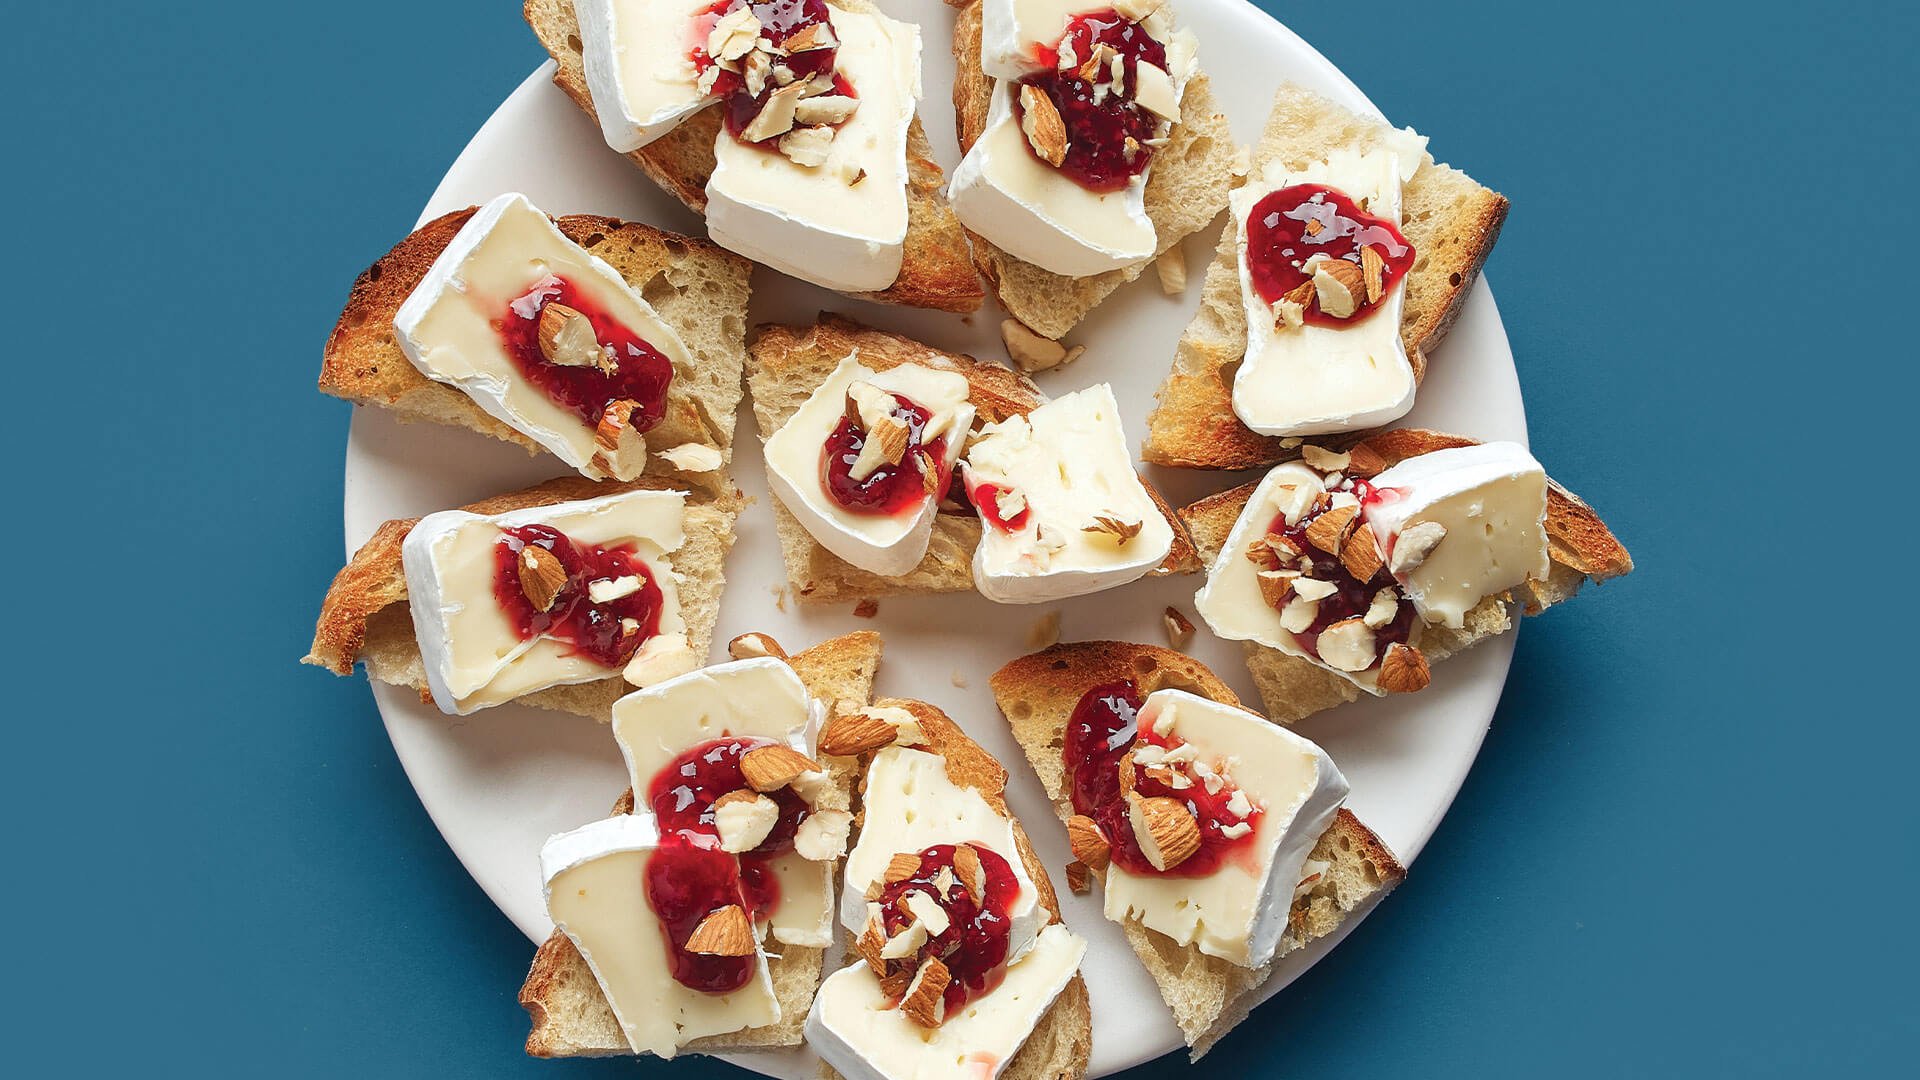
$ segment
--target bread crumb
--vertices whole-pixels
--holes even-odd
[[[968,687],[968,679],[960,672],[956,670],[951,673],[951,682],[954,687],[963,689]]]
[[[1041,616],[1030,629],[1028,637],[1028,648],[1037,651],[1046,648],[1058,642],[1060,635],[1061,616],[1058,610],[1048,612]]]
[[[773,586],[771,590],[775,598],[775,605],[777,610],[783,613],[787,610],[787,590],[785,586]]]
[[[1187,288],[1187,269],[1181,245],[1175,244],[1159,256],[1155,261],[1154,265],[1163,293],[1170,296],[1181,295]]]
[[[1076,860],[1067,862],[1065,868],[1065,875],[1069,888],[1074,894],[1083,895],[1090,892],[1090,875],[1089,868],[1082,862]]]
[[[1194,633],[1194,625],[1176,607],[1168,606],[1163,613],[1163,626],[1169,646],[1176,650],[1184,650],[1191,641]]]
[[[856,604],[852,612],[854,616],[865,619],[873,619],[879,611],[879,606],[876,600],[869,598],[860,601]]]

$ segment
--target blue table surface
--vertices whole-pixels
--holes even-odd
[[[1334,956],[1255,1016],[1208,1060],[1225,1075],[1799,1074],[1896,1065],[1914,1031],[1915,711],[1903,686],[1912,607],[1900,427],[1912,424],[1915,181],[1912,5],[1488,3],[1274,6],[1386,109],[1514,201],[1489,269],[1513,340],[1539,456],[1613,522],[1641,569],[1528,626],[1485,752],[1410,880]],[[365,684],[298,667],[319,595],[340,560],[341,460],[349,408],[312,390],[319,349],[353,275],[402,233],[470,133],[542,57],[511,4],[350,0],[290,9],[210,3],[8,6],[7,358],[11,635],[3,805],[21,844],[4,899],[17,931],[5,993],[20,1073],[744,1075],[717,1061],[533,1063],[519,1054],[526,1022],[514,999],[530,950],[446,850],[393,758]],[[1172,1056],[1135,1075],[1180,1074]]]

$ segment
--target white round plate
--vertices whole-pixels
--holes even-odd
[[[621,759],[605,728],[587,719],[509,706],[462,718],[444,716],[408,690],[375,685],[375,696],[401,763],[449,846],[499,908],[533,941],[549,935],[536,856],[544,838],[602,816],[626,783]],[[1013,772],[1008,798],[1056,878],[1068,858],[1063,833],[990,697],[986,678],[1003,663],[1028,651],[1028,631],[1049,607],[1002,607],[973,594],[882,600],[876,619],[779,603],[783,578],[756,432],[744,404],[736,437],[735,481],[754,501],[741,516],[715,643],[754,629],[771,633],[791,650],[861,627],[886,635],[880,692],[930,701],[948,713]],[[1431,688],[1416,696],[1351,704],[1309,719],[1299,730],[1328,748],[1352,782],[1351,808],[1408,864],[1432,834],[1471,765],[1498,702],[1514,646],[1511,634],[1442,665]],[[601,142],[596,127],[553,86],[549,64],[530,75],[476,134],[431,198],[421,220],[516,189],[551,213],[600,212],[699,236],[702,223]],[[564,473],[559,463],[462,430],[398,422],[378,409],[362,409],[353,420],[345,469],[345,535],[350,553],[384,520],[446,508]],[[1109,381],[1123,407],[1130,440],[1145,436],[1145,419],[1178,337],[1198,303],[1199,283],[1218,237],[1218,225],[1184,244],[1191,282],[1184,296],[1165,297],[1151,272],[1100,307],[1068,340],[1089,347],[1079,362],[1039,380],[1054,395]],[[1180,18],[1199,35],[1201,60],[1241,142],[1257,139],[1275,87],[1290,79],[1357,109],[1375,110],[1355,86],[1298,36],[1242,0],[1180,0]],[[1510,350],[1492,296],[1483,280],[1436,357],[1408,422],[1488,438],[1525,440],[1524,413]],[[1076,897],[1061,889],[1067,922],[1091,942],[1084,966],[1095,1016],[1091,1075],[1115,1072],[1173,1050],[1181,1040],[1151,981],[1093,896]],[[861,303],[758,269],[755,275],[751,322],[806,322],[827,309],[952,350],[1004,360],[992,304],[970,317]],[[1061,604],[1063,640],[1115,638],[1162,644],[1161,611],[1170,603],[1191,614],[1198,576],[1150,581]],[[889,13],[924,28],[922,121],[942,164],[950,173],[958,158],[949,99],[951,10],[939,0],[884,0]],[[1257,702],[1237,644],[1214,640],[1202,629],[1190,649],[1250,702]],[[1153,469],[1152,477],[1177,505],[1242,481],[1235,475]],[[814,1076],[804,1052],[736,1057],[739,1064],[771,1076]],[[1286,959],[1264,990],[1276,993],[1329,951],[1344,931]]]

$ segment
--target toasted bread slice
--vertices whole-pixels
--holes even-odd
[[[416,688],[428,702],[426,674],[413,627],[402,560],[403,541],[419,518],[385,521],[336,576],[325,596],[309,654],[302,661],[347,676],[358,661],[377,681]],[[724,559],[734,540],[734,525],[742,500],[731,488],[722,494],[691,492],[684,511],[684,544],[668,556],[678,578],[681,610],[689,646],[699,658],[708,655],[724,582]],[[662,490],[676,486],[655,477],[629,483],[601,482],[570,475],[459,508],[478,514],[492,514],[643,489]],[[617,674],[607,679],[553,687],[516,699],[519,703],[610,721],[613,701],[633,689]]]
[[[631,1049],[590,967],[566,934],[555,930],[538,950],[518,996],[532,1023],[525,1051],[535,1057],[604,1056],[631,1054]],[[824,949],[783,946],[778,956],[769,955],[768,964],[782,1018],[778,1024],[695,1040],[686,1048],[703,1052],[799,1046],[804,1019],[822,975]],[[816,700],[865,705],[870,699],[883,645],[878,633],[861,631],[828,640],[786,659]],[[819,804],[822,809],[847,809],[854,779],[850,768],[832,773],[834,784],[822,793]],[[635,802],[631,787],[614,804],[612,815],[631,813]]]
[[[862,363],[878,371],[910,362],[966,375],[978,425],[1026,414],[1047,400],[1027,377],[1002,366],[939,350],[896,334],[872,329],[830,313],[811,326],[762,326],[749,351],[748,376],[756,422],[763,442],[788,421],[841,361],[856,350]],[[855,567],[820,546],[783,505],[774,499],[773,510],[791,588],[800,600],[811,603],[830,603],[906,593],[960,592],[974,587],[971,559],[981,535],[981,521],[971,507],[944,502],[935,524],[927,555],[906,575],[890,579]],[[1194,572],[1202,567],[1189,540],[1157,490],[1142,477],[1149,494],[1174,526],[1174,545],[1154,575]]]
[[[901,271],[893,285],[880,293],[851,294],[875,302],[965,313],[978,309],[985,293],[967,257],[966,236],[945,197],[945,178],[917,116],[909,126],[907,148],[909,219]],[[720,109],[708,108],[690,116],[665,135],[627,156],[658,184],[696,213],[705,213],[707,182],[715,167],[715,142],[720,130]],[[574,0],[524,0],[523,16],[556,65],[554,83],[590,117],[597,117],[586,80]],[[834,5],[856,13],[878,11],[868,0],[833,0]]]
[[[1173,127],[1168,145],[1156,151],[1144,195],[1146,212],[1155,227],[1158,256],[1205,227],[1226,207],[1237,146],[1203,71],[1189,80],[1181,105],[1181,122]],[[1064,336],[1111,293],[1140,276],[1153,259],[1085,278],[1059,276],[1009,255],[970,231],[975,265],[1005,311],[1037,333],[1056,340]],[[956,70],[953,94],[960,147],[966,153],[984,132],[994,80],[981,69],[982,0],[946,0],[958,9],[953,40]]]
[[[1170,374],[1156,393],[1157,406],[1150,416],[1143,458],[1153,464],[1206,469],[1243,469],[1282,461],[1299,439],[1257,435],[1240,423],[1231,405],[1232,377],[1245,352],[1247,327],[1239,283],[1236,228],[1226,228],[1205,278],[1200,307],[1179,342]],[[1499,234],[1508,210],[1508,201],[1461,172],[1427,157],[1403,188],[1402,228],[1419,255],[1407,277],[1401,334],[1417,380],[1424,377],[1427,354],[1437,347],[1452,325]],[[1289,84],[1278,91],[1250,173],[1257,176],[1269,160],[1299,166],[1337,147],[1367,147],[1378,143],[1391,128]]]
[[[1019,855],[1053,924],[1061,921],[1058,899],[1045,865],[1040,861],[1019,821],[1013,817],[1005,801],[1006,769],[968,736],[940,709],[924,702],[905,699],[884,699],[876,704],[907,709],[917,720],[926,744],[917,747],[945,758],[947,776],[957,786],[975,788],[992,809],[1009,818]],[[1091,1049],[1091,1012],[1083,975],[1076,974],[1036,1025],[1028,1039],[1001,1074],[1003,1080],[1074,1080],[1085,1075]],[[862,784],[872,752],[860,756],[857,765]],[[836,1071],[823,1065],[822,1076],[837,1078]],[[864,820],[856,814],[856,835]],[[849,951],[846,962],[857,962],[857,957]]]
[[[1551,566],[1547,580],[1528,582],[1513,595],[1523,613],[1533,615],[1574,596],[1585,582],[1601,582],[1633,570],[1631,556],[1586,502],[1549,479],[1546,528]],[[1364,695],[1352,682],[1307,660],[1248,641],[1248,663],[1270,718],[1287,723]],[[1423,631],[1419,646],[1430,662],[1437,661],[1514,627],[1513,604],[1500,597],[1488,597],[1467,613],[1462,627],[1427,626]],[[1200,500],[1179,512],[1207,564],[1211,566],[1259,481],[1255,481]],[[1343,449],[1363,442],[1390,464],[1431,451],[1474,444],[1476,440],[1423,429],[1408,428],[1323,443]]]
[[[1167,648],[1113,641],[1062,643],[1006,664],[989,680],[996,699],[1064,824],[1074,813],[1064,759],[1064,740],[1067,723],[1087,687],[1129,678],[1145,693],[1171,686],[1240,708],[1235,694],[1200,662]],[[1130,921],[1122,929],[1171,1009],[1196,1060],[1245,1016],[1255,1002],[1251,995],[1271,976],[1272,964],[1252,969],[1239,967]],[[1396,886],[1406,874],[1390,850],[1349,811],[1343,808],[1309,856],[1331,865],[1311,890],[1295,900],[1277,958],[1335,931],[1350,912]]]
[[[681,336],[696,362],[692,370],[674,372],[665,417],[645,436],[650,451],[694,443],[715,447],[730,461],[735,417],[740,402],[751,263],[710,243],[607,217],[573,214],[554,219],[563,234],[612,266]],[[385,407],[408,421],[420,420],[466,428],[541,453],[539,444],[486,412],[462,391],[429,379],[413,366],[397,342],[393,323],[398,311],[476,208],[467,208],[430,221],[404,239],[357,278],[325,348],[318,386],[323,392],[361,404]],[[704,487],[724,486],[724,472],[683,476],[684,482]],[[670,461],[650,455],[646,475],[678,476]]]

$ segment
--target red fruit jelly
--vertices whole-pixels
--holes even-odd
[[[718,842],[683,832],[666,833],[647,866],[645,883],[649,905],[662,927],[668,943],[668,965],[674,980],[701,993],[720,994],[736,991],[752,980],[758,960],[757,955],[721,956],[688,952],[685,945],[701,922],[713,912],[732,905],[747,906],[738,860],[732,855],[702,844]]]
[[[931,418],[931,412],[903,395],[893,394],[895,405],[891,415],[907,424],[909,433],[905,451],[898,465],[882,465],[863,480],[855,481],[850,472],[865,444],[866,435],[857,418],[844,415],[824,443],[821,464],[822,485],[837,504],[852,513],[876,516],[888,516],[916,510],[931,492],[945,491],[950,481],[945,463],[946,442],[943,438],[928,444],[923,442],[925,426]],[[928,467],[934,472],[931,484],[926,477]]]
[[[1335,584],[1336,592],[1320,600],[1315,620],[1307,630],[1293,633],[1296,643],[1311,656],[1318,658],[1318,637],[1326,628],[1341,620],[1366,614],[1376,593],[1388,584],[1378,576],[1370,583],[1361,583],[1347,572],[1339,559],[1313,546],[1306,537],[1306,529],[1324,510],[1305,514],[1296,525],[1289,526],[1281,514],[1268,527],[1268,533],[1282,535],[1299,547],[1312,562],[1308,576]],[[1412,603],[1400,602],[1392,622],[1374,632],[1379,655],[1383,658],[1390,644],[1408,642],[1413,629],[1414,609]],[[1363,506],[1397,494],[1397,489],[1376,489],[1365,479],[1349,479],[1334,489],[1353,492]]]
[[[1154,149],[1144,143],[1156,135],[1161,118],[1133,101],[1139,63],[1146,62],[1164,70],[1167,66],[1165,46],[1142,27],[1110,9],[1074,16],[1056,47],[1037,50],[1037,59],[1049,69],[1021,80],[1046,94],[1060,115],[1067,132],[1067,149],[1059,170],[1089,190],[1101,193],[1121,190],[1148,168]],[[1096,92],[1095,85],[1111,77],[1105,70],[1083,80],[1078,67],[1064,71],[1057,70],[1058,56],[1066,45],[1083,65],[1099,45],[1106,45],[1122,58],[1124,94]],[[1017,93],[1014,106],[1017,119],[1023,114]]]
[[[1230,838],[1221,834],[1224,828],[1241,820],[1257,822],[1259,810],[1243,820],[1225,809],[1236,789],[1228,782],[1212,794],[1198,781],[1179,789],[1136,768],[1134,791],[1144,798],[1165,797],[1184,803],[1199,823],[1202,842],[1198,852],[1166,871],[1155,870],[1135,839],[1119,781],[1119,761],[1139,743],[1173,749],[1183,741],[1139,729],[1138,716],[1144,701],[1135,682],[1123,680],[1094,686],[1085,692],[1069,720],[1064,752],[1075,812],[1091,817],[1109,843],[1113,863],[1134,874],[1197,878],[1211,874],[1225,861],[1245,851],[1252,844],[1253,832]]]
[[[609,403],[628,399],[639,404],[629,423],[641,433],[656,425],[664,414],[673,371],[670,360],[566,278],[550,275],[510,303],[497,325],[508,354],[519,373],[555,403],[579,416],[589,425],[598,425]],[[610,351],[612,371],[598,367],[558,365],[548,360],[540,347],[538,328],[540,316],[547,304],[556,302],[572,308],[589,318],[599,343]]]
[[[1019,511],[1009,516],[1004,516],[999,512],[998,497],[1002,492],[1012,490],[992,483],[980,483],[968,491],[968,500],[977,510],[984,521],[1002,532],[1011,533],[1022,529],[1031,518],[1031,507],[1023,502]]]
[[[663,596],[649,567],[635,555],[630,545],[610,547],[578,543],[550,526],[535,524],[506,529],[495,545],[494,595],[523,640],[542,634],[569,644],[574,652],[609,668],[623,668],[642,644],[658,632]],[[567,571],[567,580],[547,611],[536,611],[522,589],[519,576],[521,550],[530,545],[547,549]],[[598,605],[590,600],[586,586],[590,581],[638,576],[642,587],[628,595]]]
[[[1370,246],[1383,261],[1381,296],[1386,296],[1416,261],[1414,248],[1390,221],[1367,213],[1344,193],[1326,186],[1309,184],[1284,187],[1261,198],[1250,211],[1247,227],[1247,262],[1252,283],[1259,297],[1270,305],[1313,278],[1303,268],[1305,261],[1317,253],[1362,265],[1362,249]],[[1367,319],[1381,304],[1363,303],[1348,317],[1337,318],[1322,312],[1316,301],[1305,306],[1304,321],[1314,325],[1343,326]]]
[[[1011,936],[1010,907],[1019,894],[1019,884],[1008,862],[1000,854],[979,845],[969,845],[979,858],[985,882],[984,897],[972,896],[966,888],[955,887],[944,897],[935,882],[943,870],[955,870],[956,845],[933,845],[920,852],[921,866],[914,875],[885,887],[877,901],[882,907],[885,932],[889,938],[905,929],[916,918],[904,905],[906,895],[917,892],[927,895],[949,915],[949,927],[939,935],[930,936],[913,962],[937,956],[948,969],[951,979],[944,996],[947,1015],[993,990],[1004,978]]]
[[[807,28],[830,23],[829,7],[824,0],[720,0],[695,21],[695,41],[690,53],[696,72],[703,73],[715,63],[706,51],[708,33],[718,18],[740,7],[750,8],[760,25],[760,35],[779,48]],[[750,142],[744,138],[744,131],[779,86],[770,77],[757,95],[749,92],[742,74],[722,69],[711,92],[724,100],[724,116],[728,132],[745,144],[771,148],[775,139]],[[797,81],[818,74],[833,75],[836,94],[856,97],[852,84],[835,73],[838,45],[792,53],[779,57],[778,62],[793,72]]]

